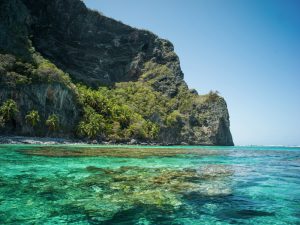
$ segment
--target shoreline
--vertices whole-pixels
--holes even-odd
[[[88,141],[77,139],[62,138],[48,137],[41,137],[19,136],[1,136],[0,134],[0,144],[25,144],[32,145],[30,144],[45,145],[64,145],[62,144],[71,145],[88,145],[86,144],[93,145],[139,145],[146,146],[144,145],[153,146],[171,146],[171,144],[161,143],[154,143],[140,142],[134,139],[128,142],[122,142],[118,143],[114,142],[99,142],[95,140]],[[184,144],[179,144],[182,145]]]
[[[125,142],[120,142],[104,141],[100,142],[96,140],[88,140],[64,138],[46,137],[38,137],[24,136],[20,136],[0,135],[0,144],[17,144],[40,145],[93,145],[122,145],[127,146],[125,145],[142,146],[219,146],[217,145],[205,145],[201,144],[197,145],[192,145],[182,142],[184,143],[173,144],[169,143],[147,142],[143,142],[133,139],[131,141]]]
[[[90,143],[79,140],[63,138],[59,138],[43,137],[38,137],[18,136],[0,136],[0,144],[40,144],[49,145],[68,144],[88,144]]]

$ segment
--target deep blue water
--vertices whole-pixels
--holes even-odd
[[[47,147],[24,145],[0,145],[0,224],[184,224],[260,224],[267,225],[300,224],[300,148],[294,147],[263,147],[259,146],[243,147],[204,147],[186,146],[160,147],[156,149],[149,147],[149,153],[140,158],[135,154],[139,147],[125,150],[129,154],[103,155],[91,156],[81,155],[83,148],[85,152],[96,152],[104,146],[65,146]],[[64,157],[53,154],[63,150],[72,152]],[[165,151],[166,155],[160,155],[160,151]],[[111,145],[111,151],[115,151],[115,147]],[[80,155],[72,155],[75,151]],[[179,151],[174,155],[172,151]]]

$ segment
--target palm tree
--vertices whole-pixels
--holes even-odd
[[[19,111],[17,105],[15,101],[11,99],[10,99],[5,102],[4,102],[0,108],[0,115],[5,122],[6,122],[14,118],[17,112],[18,113]]]
[[[46,121],[46,125],[48,126],[49,130],[55,131],[56,130],[59,128],[59,119],[57,115],[53,114],[51,115],[50,115]]]
[[[0,128],[4,127],[5,125],[5,121],[3,117],[4,116],[0,116]]]
[[[33,127],[35,127],[40,121],[40,117],[38,111],[34,110],[33,110],[29,112],[28,113],[25,117],[26,122],[32,126]]]

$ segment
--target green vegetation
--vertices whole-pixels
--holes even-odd
[[[127,104],[131,101],[124,101],[124,98],[130,100],[130,93],[127,93],[125,89],[119,88],[110,90],[106,87],[102,87],[97,90],[93,90],[84,86],[78,85],[79,96],[79,100],[84,109],[84,115],[78,126],[78,134],[90,138],[108,139],[118,141],[124,141],[134,138],[142,140],[152,140],[157,137],[159,130],[159,126],[143,116],[134,106]],[[149,111],[144,113],[148,115]],[[126,96],[122,95],[126,93]]]
[[[214,102],[218,100],[220,98],[219,93],[218,91],[213,91],[211,90],[207,96],[207,101],[210,102]]]
[[[163,117],[174,109],[176,108],[176,99],[171,99],[165,96],[158,92],[154,91],[152,87],[148,83],[142,82],[125,82],[123,83],[117,83],[115,88],[111,93],[112,97],[119,101],[120,104],[127,104],[136,112],[142,116],[147,119],[152,119],[155,115],[159,115]]]
[[[26,122],[29,124],[31,125],[29,126],[35,127],[40,121],[40,116],[38,112],[39,111],[33,110],[29,112],[28,113],[25,117]]]
[[[51,114],[53,115],[50,115],[46,121],[46,125],[48,126],[49,130],[54,131],[58,130],[59,128],[59,117],[55,114]]]
[[[7,55],[1,54],[0,55],[0,83],[9,86],[15,86],[21,84],[27,84],[31,82],[30,74],[32,74],[33,70],[33,68],[31,64],[27,63],[21,63],[23,62],[17,60],[14,56],[6,54]]]
[[[166,124],[170,127],[176,126],[178,124],[182,123],[182,117],[183,115],[177,110],[174,111],[167,116],[166,120]]]
[[[84,116],[83,120],[79,123],[78,130],[80,135],[86,136],[90,138],[94,138],[101,135],[101,136],[106,133],[107,126],[106,122],[104,118],[101,114],[96,113],[94,109],[88,106],[84,108]]]
[[[68,74],[64,73],[63,71],[59,69],[52,63],[47,60],[43,59],[44,60],[41,60],[36,69],[33,75],[42,81],[44,81],[50,83],[58,82],[59,83],[70,84],[71,82],[71,80]]]
[[[117,83],[112,87],[101,87],[95,90],[82,85],[74,85],[68,75],[59,69],[52,63],[34,51],[32,51],[32,61],[26,62],[14,56],[7,54],[0,54],[0,83],[6,86],[15,88],[18,86],[38,83],[60,83],[71,89],[76,94],[78,101],[81,106],[83,114],[78,123],[76,131],[79,136],[91,139],[108,140],[119,142],[128,141],[132,139],[136,139],[140,141],[156,141],[161,132],[167,132],[169,128],[174,132],[179,134],[187,130],[192,126],[207,126],[210,115],[206,114],[201,110],[201,106],[213,102],[218,101],[219,97],[218,92],[211,92],[207,95],[203,96],[199,96],[191,91],[184,85],[173,84],[173,76],[172,71],[167,65],[149,61],[144,63],[141,76],[138,81]],[[12,99],[1,105],[0,116],[0,127],[4,127],[6,123],[12,119],[18,111],[16,103]],[[36,127],[40,123],[41,119],[38,111],[32,110],[25,117],[26,123],[32,127]],[[46,124],[50,131],[57,131],[60,127],[59,116],[54,114],[47,117]],[[166,94],[164,88],[173,90],[171,95]]]
[[[18,85],[22,85],[34,83],[41,83],[39,82],[48,83],[60,83],[64,84],[69,87],[73,86],[72,85],[71,80],[68,74],[59,69],[52,63],[45,59],[37,53],[34,53],[33,56],[34,57],[33,62],[26,62],[12,55],[6,54],[0,54],[0,83],[11,87],[15,87]]]
[[[8,100],[4,102],[0,108],[0,127],[3,127],[5,124],[6,123],[13,119],[15,119],[14,118],[18,112],[19,112],[18,107],[15,101],[11,99],[8,99]]]
[[[165,65],[160,64],[149,61],[144,64],[144,66],[143,73],[140,78],[140,80],[149,81],[150,79],[152,84],[153,82],[154,84],[155,80],[161,79],[162,76],[170,76],[172,75],[172,71]]]
[[[189,126],[206,126],[211,115],[201,111],[201,106],[207,108],[209,103],[219,99],[218,93],[214,92],[204,96],[200,96],[193,93],[185,86],[178,87],[178,94],[172,98],[162,94],[162,93],[154,90],[149,81],[144,81],[154,74],[155,80],[158,73],[164,72],[168,73],[168,69],[165,66],[154,68],[155,66],[150,63],[146,66],[153,69],[144,74],[142,80],[135,82],[128,82],[116,83],[113,88],[101,87],[97,90],[93,90],[82,85],[77,85],[79,101],[84,110],[84,115],[78,126],[78,134],[83,137],[93,138],[102,140],[125,141],[132,139],[147,141],[155,141],[162,128],[166,130],[170,129],[175,130],[178,134],[183,129]]]
[[[3,117],[4,116],[0,116],[0,128],[4,127],[5,125],[5,121]]]

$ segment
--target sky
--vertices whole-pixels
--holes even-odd
[[[105,15],[137,28],[149,30],[162,38],[170,40],[174,44],[175,50],[180,59],[181,67],[185,75],[185,80],[190,88],[196,89],[199,94],[205,94],[212,90],[218,90],[225,99],[229,110],[232,136],[236,145],[300,145],[300,6],[300,1],[296,0],[150,0],[83,0],[88,7],[99,11]]]

